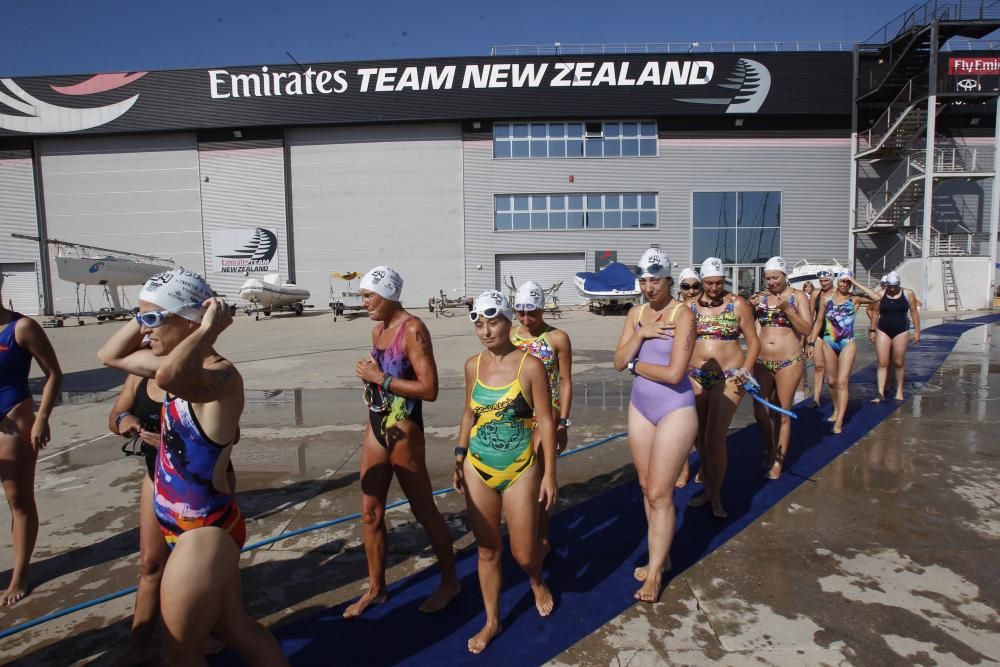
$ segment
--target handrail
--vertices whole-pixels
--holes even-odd
[[[490,56],[530,56],[594,54],[619,55],[655,53],[679,54],[698,53],[787,52],[851,51],[854,43],[847,41],[812,40],[796,40],[794,41],[721,41],[703,42],[697,41],[683,42],[593,43],[566,44],[559,42],[544,44],[509,45],[496,45],[491,47]]]
[[[989,256],[989,246],[990,236],[989,232],[945,233],[932,230],[930,238],[930,255],[939,257],[950,256]],[[922,233],[914,231],[907,233],[903,240],[906,242],[905,253],[906,258],[921,256],[922,252]]]
[[[904,86],[875,123],[866,131],[858,134],[856,151],[869,150],[879,144],[909,112],[915,101],[927,95],[927,85],[920,85],[927,81],[927,72],[925,71],[910,79]],[[860,144],[863,138],[866,144],[866,148],[862,149]]]
[[[1000,0],[960,0],[948,2],[942,2],[938,0],[929,0],[922,4],[913,6],[892,19],[859,44],[864,45],[884,45],[895,39],[907,31],[916,27],[927,25],[936,19],[944,21],[980,20],[1000,17]]]

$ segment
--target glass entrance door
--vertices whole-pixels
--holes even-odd
[[[747,299],[762,288],[762,267],[758,266],[736,266],[736,272],[737,280],[734,286],[734,291]]]

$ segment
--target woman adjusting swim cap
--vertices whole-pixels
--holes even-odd
[[[390,267],[381,265],[369,270],[361,279],[359,289],[371,291],[380,296],[391,301],[399,302],[403,285],[403,280],[399,273]]]
[[[139,295],[139,300],[146,301],[191,321],[200,322],[204,313],[201,305],[216,294],[202,276],[181,267],[152,276],[145,284]]]

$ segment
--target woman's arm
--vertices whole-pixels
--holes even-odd
[[[572,401],[572,348],[570,340],[567,334],[560,330],[552,332],[550,339],[557,354],[560,378],[559,387],[559,393],[561,408],[560,418],[568,419],[571,413]]]
[[[427,401],[435,401],[439,391],[439,380],[429,331],[424,323],[416,318],[412,318],[405,325],[403,351],[414,371],[415,379],[411,380],[395,377],[390,380],[389,390],[392,394],[406,398]],[[359,362],[356,367],[356,374],[363,380],[372,384],[383,385],[388,376],[370,355],[367,360]]]
[[[556,436],[552,410],[540,405],[549,399],[549,390],[546,372],[541,361],[529,355],[525,362],[521,375],[527,380],[529,398],[535,409],[536,432],[540,434],[542,454],[544,459],[544,472],[538,499],[548,511],[553,506],[558,494],[558,486],[556,480]]]
[[[153,378],[160,366],[162,360],[154,356],[150,349],[141,349],[142,336],[139,324],[134,319],[122,325],[99,350],[97,354],[98,358],[104,365],[124,371],[130,374],[148,378]]]
[[[916,343],[920,343],[921,333],[921,326],[919,310],[919,302],[914,294],[913,290],[908,290],[908,300],[911,318],[914,329],[913,341]]]
[[[638,353],[642,340],[637,331],[635,326],[641,306],[633,306],[628,313],[623,325],[623,329],[616,347],[614,358],[614,367],[616,371],[621,371],[625,369],[627,365]]]
[[[796,303],[793,305],[783,299],[779,302],[779,307],[784,310],[789,319],[795,332],[803,336],[808,335],[812,325],[809,315],[809,309],[807,300],[804,294],[797,290],[793,290],[793,297]]]
[[[242,397],[242,380],[234,365],[228,361],[213,364],[206,368],[205,359],[211,354],[219,334],[233,322],[232,317],[220,298],[212,298],[205,301],[203,318],[198,328],[184,339],[161,360],[154,376],[157,385],[168,393],[194,403],[211,403],[227,397],[239,390]]]
[[[63,375],[56,355],[47,336],[41,326],[31,318],[23,317],[15,323],[14,336],[18,345],[30,353],[46,376],[41,399],[30,434],[31,446],[37,451],[47,445],[51,436],[48,421],[60,391]]]
[[[814,321],[812,330],[809,336],[809,342],[813,344],[819,336],[821,330],[825,319],[825,315],[823,311],[823,305],[822,297],[817,299]]]
[[[139,377],[134,375],[128,375],[108,416],[108,426],[111,433],[119,435],[130,433],[141,426],[138,417],[131,413],[135,403],[135,392]],[[120,422],[117,417],[123,414],[128,414]]]
[[[647,362],[640,362],[635,365],[636,374],[653,381],[665,384],[678,384],[688,372],[691,357],[694,349],[695,337],[694,315],[689,308],[683,307],[677,311],[675,323],[676,328],[671,355],[668,365],[655,364]]]
[[[865,304],[880,301],[881,297],[879,294],[867,287],[857,282],[852,280],[851,285],[861,291],[864,296],[863,297],[853,297],[858,300],[858,304]]]
[[[461,494],[465,495],[464,470],[464,461],[468,455],[472,426],[474,422],[474,415],[471,408],[471,395],[475,377],[476,357],[474,356],[466,361],[464,370],[466,390],[463,413],[461,418],[458,439],[458,446],[466,450],[465,455],[455,457],[455,469],[453,475],[453,487]]]
[[[756,328],[756,324],[752,309],[744,298],[740,296],[736,297],[735,308],[740,324],[743,336],[747,344],[747,352],[745,362],[743,368],[747,373],[752,373],[758,356],[760,351],[760,343]]]

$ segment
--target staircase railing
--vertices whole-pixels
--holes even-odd
[[[912,7],[891,20],[867,38],[860,44],[872,46],[886,44],[907,31],[916,27],[927,25],[936,19],[944,21],[977,20],[988,19],[1000,17],[1000,0],[960,0],[948,2],[936,0],[930,0],[922,4]]]
[[[858,134],[856,152],[861,152],[869,150],[875,147],[894,130],[896,126],[911,110],[915,101],[927,97],[927,75],[926,71],[909,80],[870,129]]]
[[[930,239],[930,255],[935,257],[958,256],[989,256],[989,233],[943,233],[932,231]],[[904,258],[918,257],[922,255],[922,235],[917,232],[909,232],[904,238]]]
[[[867,201],[863,221],[859,221],[862,226],[868,226],[882,214],[886,208],[898,195],[911,179],[924,176],[925,170],[923,162],[924,151],[912,151],[904,156],[903,160],[889,176],[875,189],[865,193]]]
[[[905,236],[893,246],[872,266],[868,270],[870,276],[880,278],[898,267],[906,258],[906,246],[907,240]]]

